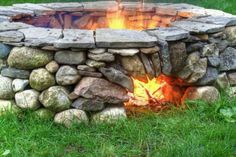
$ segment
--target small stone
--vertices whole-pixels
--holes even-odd
[[[186,100],[202,100],[207,102],[208,103],[212,103],[218,100],[219,96],[219,92],[215,87],[211,86],[206,86],[202,87],[190,87],[186,90],[184,95],[182,99],[183,104]]]
[[[120,85],[125,88],[132,92],[133,92],[134,88],[133,82],[131,78],[122,73],[122,72],[111,67],[112,68],[101,68],[99,69],[108,80],[119,85]]]
[[[37,90],[38,91],[42,91],[54,85],[55,85],[56,82],[54,76],[47,71],[46,69],[42,68],[38,69],[33,70],[31,74],[30,75],[30,80],[29,78],[30,85],[32,88]]]
[[[209,45],[204,45],[203,49],[202,50],[202,55],[203,57],[214,56],[219,56],[219,50],[216,46],[216,44],[207,44]]]
[[[92,121],[96,123],[107,122],[114,122],[118,120],[126,119],[127,118],[125,110],[123,107],[111,107],[104,109],[104,110],[93,115],[92,116]]]
[[[122,56],[133,56],[138,53],[139,53],[139,49],[108,49],[108,52],[114,54],[118,54]]]
[[[14,68],[9,67],[7,68],[2,69],[1,74],[3,76],[9,77],[12,78],[27,79],[29,78],[30,74],[30,72],[26,70],[22,70]]]
[[[229,90],[228,94],[230,95],[228,96],[235,97],[236,97],[236,87],[230,87]]]
[[[54,57],[55,61],[60,64],[67,64],[76,65],[85,63],[86,59],[86,55],[85,52],[81,52],[67,51],[60,51],[56,52],[56,53]]]
[[[8,67],[7,66],[7,64],[6,60],[2,59],[0,59],[0,71],[4,68]]]
[[[82,76],[94,77],[101,78],[103,75],[99,72],[94,72],[86,71],[78,70],[78,73]]]
[[[15,94],[15,97],[16,105],[22,109],[27,110],[27,109],[31,110],[35,110],[39,108],[41,105],[38,99],[40,93],[35,90],[31,89],[32,90],[26,90]]]
[[[79,65],[78,64],[77,69],[83,71],[95,72],[97,70],[94,68],[90,67],[87,65]]]
[[[215,67],[219,67],[220,65],[220,60],[219,56],[209,56],[208,58],[208,62],[210,66]]]
[[[14,79],[12,83],[12,87],[14,92],[18,92],[22,91],[28,86],[29,82],[29,80],[18,79]]]
[[[140,59],[136,54],[135,56],[129,57],[122,57],[121,59],[121,63],[124,69],[128,72],[130,76],[143,78],[144,77],[146,76],[145,68],[144,68],[143,64]]]
[[[157,46],[149,48],[140,48],[140,51],[145,54],[152,54],[156,53],[160,51],[160,48]]]
[[[87,65],[92,68],[97,68],[104,67],[106,64],[103,62],[96,61],[94,60],[88,59],[86,62]]]
[[[222,52],[229,46],[229,42],[226,40],[220,40],[222,41],[216,44],[220,52]]]
[[[224,51],[224,52],[220,54],[220,71],[225,71],[236,70],[236,49],[229,47]]]
[[[226,35],[226,40],[229,41],[230,46],[236,46],[236,26],[231,26],[233,27],[227,27],[224,32]]]
[[[7,77],[1,76],[0,74],[0,99],[10,99],[14,98],[14,92],[12,88],[12,79],[11,79]]]
[[[8,58],[8,62],[9,66],[20,69],[29,70],[37,68],[44,66],[50,62],[53,58],[53,53],[51,52],[45,51],[43,50],[26,47],[14,47],[10,53],[9,57]]]
[[[78,125],[83,122],[86,123],[89,121],[89,120],[85,112],[81,110],[77,109],[68,109],[70,110],[66,110],[59,113],[55,115],[54,120],[55,123],[59,124],[63,124],[64,126],[69,128],[70,127],[74,124]]]
[[[232,72],[234,73],[230,73],[228,74],[228,78],[231,86],[232,84],[233,86],[236,85],[236,72]]]
[[[128,100],[127,91],[123,88],[104,79],[100,78],[87,77],[83,77],[82,79],[75,88],[74,92],[77,96],[81,96],[85,98],[91,99],[95,99],[96,98],[101,101],[114,104],[126,102]]]
[[[218,70],[216,68],[208,67],[206,73],[202,78],[198,80],[197,84],[200,85],[210,85],[214,84],[217,79],[218,75]]]
[[[81,77],[78,73],[77,69],[73,67],[69,66],[65,65],[67,66],[64,66],[60,67],[60,68],[56,74],[56,80],[59,85],[64,85],[62,86],[68,85],[72,85],[77,83],[81,78]]]
[[[7,58],[7,57],[9,54],[12,48],[9,46],[5,44],[0,43],[0,57],[1,59],[6,58]]]
[[[207,34],[197,34],[194,36],[198,37],[201,41],[208,41],[209,37],[209,35]]]
[[[46,68],[46,70],[53,74],[57,72],[59,68],[59,66],[57,62],[56,61],[52,61],[48,63],[45,68]]]
[[[104,102],[96,100],[97,99],[89,99],[83,98],[79,98],[72,103],[72,107],[85,111],[92,112],[96,111],[100,111],[105,108],[105,106]]]
[[[205,45],[201,42],[197,42],[199,43],[189,44],[191,45],[187,46],[187,52],[190,53],[192,52],[201,50],[204,46]]]
[[[39,109],[34,112],[36,116],[37,116],[42,119],[53,119],[54,115],[54,112],[51,111],[47,109],[43,108]]]
[[[88,54],[88,58],[89,58],[93,60],[98,61],[111,62],[115,60],[115,56],[109,53],[96,54],[90,53]]]
[[[59,112],[70,108],[71,104],[71,102],[68,96],[68,91],[64,88],[60,86],[53,86],[42,92],[39,98],[40,102],[44,105],[44,107],[54,112]]]
[[[104,48],[96,48],[95,49],[91,49],[87,50],[91,53],[96,54],[101,54],[106,52],[106,49]]]
[[[226,73],[221,73],[223,74],[219,74],[218,76],[215,84],[217,88],[225,90],[226,89],[230,87],[229,79],[228,78]]]

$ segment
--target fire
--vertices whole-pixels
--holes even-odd
[[[130,98],[128,102],[124,103],[127,108],[139,107],[143,107],[158,111],[167,108],[170,104],[175,105],[179,105],[184,91],[183,87],[177,86],[178,85],[173,85],[174,82],[182,83],[182,80],[178,80],[162,75],[160,75],[160,76],[156,78],[150,79],[147,77],[147,82],[144,82],[140,80],[133,78],[134,88],[134,92],[129,92],[128,94]]]

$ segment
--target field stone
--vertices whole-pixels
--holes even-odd
[[[68,85],[72,85],[78,82],[81,78],[81,77],[78,73],[77,69],[71,66],[65,65],[66,66],[61,66],[57,72],[56,75],[56,82],[60,85],[64,85],[62,86]]]
[[[108,49],[108,52],[112,54],[117,54],[123,56],[133,56],[138,53],[139,53],[139,49]]]
[[[96,69],[88,66],[89,65],[78,65],[77,68],[79,70],[85,71],[94,72],[96,71]]]
[[[47,71],[46,69],[42,68],[38,69],[36,69],[31,72],[29,80],[30,84],[30,85],[32,88],[37,90],[38,91],[42,91],[54,85],[55,85],[56,82],[54,76]]]
[[[59,112],[70,108],[71,104],[71,102],[68,96],[68,91],[64,88],[60,86],[53,86],[47,89],[48,90],[43,91],[39,97],[39,101],[43,104],[44,107],[54,112]]]
[[[86,59],[86,55],[85,52],[80,51],[82,52],[66,51],[60,51],[56,52],[56,53],[54,57],[55,61],[60,64],[69,64],[76,65],[85,63]]]
[[[152,54],[156,53],[160,51],[160,48],[157,46],[149,48],[140,48],[140,51],[145,54]]]
[[[207,57],[208,59],[208,64],[213,67],[219,67],[220,65],[220,60],[219,56],[211,56]]]
[[[202,56],[204,57],[215,56],[219,56],[219,49],[217,48],[215,43],[213,44],[204,45],[204,47],[202,49]]]
[[[26,47],[14,47],[11,51],[7,61],[8,61],[9,66],[16,68],[25,70],[29,70],[37,68],[44,66],[48,63],[53,59],[53,53],[51,52],[45,51],[43,50]]]
[[[113,54],[107,53],[97,54],[90,53],[88,54],[88,58],[89,58],[96,61],[111,62],[115,60],[115,56]]]
[[[202,100],[208,103],[212,103],[216,101],[217,99],[218,101],[219,96],[219,92],[215,87],[211,86],[205,86],[203,87],[191,87],[187,88],[183,97],[182,100],[183,104],[186,100]]]
[[[95,99],[108,103],[114,104],[126,102],[128,99],[127,93],[126,89],[110,82],[104,79],[100,78],[87,77],[83,77],[80,82],[79,82],[75,88],[73,93],[79,97],[79,96],[90,99]]]
[[[37,110],[33,113],[36,115],[36,116],[42,119],[53,119],[53,118],[55,114],[55,113],[49,110],[44,108],[41,108]]]
[[[228,78],[231,86],[232,84],[233,86],[236,85],[236,72],[233,72],[228,74]]]
[[[23,79],[14,79],[12,83],[12,87],[14,92],[18,92],[22,91],[28,86],[29,82],[29,80]]]
[[[12,86],[12,79],[11,79],[7,77],[1,76],[0,74],[0,99],[10,99],[14,98],[14,92]]]
[[[215,68],[211,67],[207,67],[207,70],[205,74],[202,78],[200,78],[196,84],[201,85],[210,85],[214,84],[217,79],[218,75],[218,70]]]
[[[87,50],[91,53],[96,54],[101,54],[106,52],[106,49],[104,48],[96,48],[95,49],[91,49]]]
[[[70,110],[66,110],[56,114],[54,118],[54,122],[58,124],[63,124],[64,126],[69,128],[70,127],[74,124],[78,125],[83,122],[83,123],[87,123],[89,120],[85,112],[81,110],[77,109],[68,109]]]
[[[46,70],[53,74],[57,72],[59,68],[59,66],[57,62],[56,61],[52,61],[50,62],[45,66]]]
[[[0,71],[4,68],[8,67],[7,66],[7,63],[5,59],[0,59]]]
[[[153,79],[155,77],[155,73],[153,65],[151,61],[148,57],[148,56],[143,53],[141,53],[140,56],[142,62],[144,66],[146,72],[146,76],[147,75],[149,79]]]
[[[87,65],[92,68],[97,68],[104,67],[106,64],[104,62],[92,60],[90,59],[89,58],[86,62]]]
[[[1,75],[4,76],[12,78],[27,79],[29,78],[30,74],[31,73],[27,70],[23,70],[9,67],[7,68],[3,68],[1,72]]]
[[[108,122],[108,123],[117,121],[118,120],[126,119],[127,118],[125,110],[123,107],[107,107],[109,108],[105,108],[104,110],[93,115],[92,116],[92,121],[96,123]]]
[[[132,92],[133,92],[134,88],[133,82],[131,78],[122,73],[122,72],[111,67],[109,68],[101,68],[99,69],[102,73],[108,80],[121,86],[127,89]]]
[[[161,61],[158,53],[153,54],[151,55],[151,59],[154,69],[156,77],[158,77],[161,73]]]
[[[4,44],[0,43],[0,59],[6,58],[9,54],[12,48],[11,46]]]
[[[226,39],[229,43],[231,46],[236,46],[236,26],[231,26],[233,27],[229,27],[225,28],[224,34],[225,32],[226,35]]]
[[[24,110],[28,109],[30,110],[34,110],[38,109],[41,105],[38,99],[39,97],[40,92],[39,94],[39,92],[33,89],[29,89],[31,90],[26,90],[15,94],[15,98],[16,104],[17,106]]]
[[[85,111],[92,112],[96,111],[100,111],[105,108],[105,103],[101,101],[94,99],[90,99],[82,98],[83,97],[79,98],[72,103],[72,107]]]
[[[230,83],[226,73],[221,73],[223,74],[219,74],[216,80],[215,85],[218,89],[223,89],[224,90],[230,87]]]
[[[229,47],[225,49],[225,51],[220,54],[220,71],[225,71],[236,70],[236,49],[232,48],[233,47]]]
[[[136,54],[135,56],[129,57],[121,57],[121,63],[124,69],[128,72],[130,76],[137,77],[141,77],[141,78],[146,75],[145,69],[143,64],[140,59]]]
[[[79,75],[84,76],[94,77],[101,78],[103,76],[102,73],[98,72],[92,72],[88,71],[78,70]]]

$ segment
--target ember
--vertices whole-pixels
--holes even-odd
[[[139,107],[140,110],[140,108],[157,111],[169,108],[171,106],[169,105],[174,105],[178,106],[181,102],[181,99],[183,95],[184,91],[184,87],[181,87],[176,84],[182,84],[182,80],[178,80],[162,75],[158,77],[153,79],[149,79],[147,76],[148,80],[149,81],[145,82],[144,82],[134,78],[132,78],[134,83],[134,91],[133,93],[129,92],[128,94],[130,98],[128,102],[125,103],[125,104],[127,108],[132,110],[132,108]]]

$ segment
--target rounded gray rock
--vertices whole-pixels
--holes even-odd
[[[56,61],[52,61],[48,63],[45,68],[48,70],[46,71],[50,71],[49,72],[54,74],[55,73],[58,71],[59,67],[58,63]]]
[[[56,74],[56,80],[59,85],[72,85],[77,83],[81,78],[81,77],[78,73],[77,69],[73,67],[69,66],[65,65],[67,66],[64,66],[60,67],[60,68]]]

